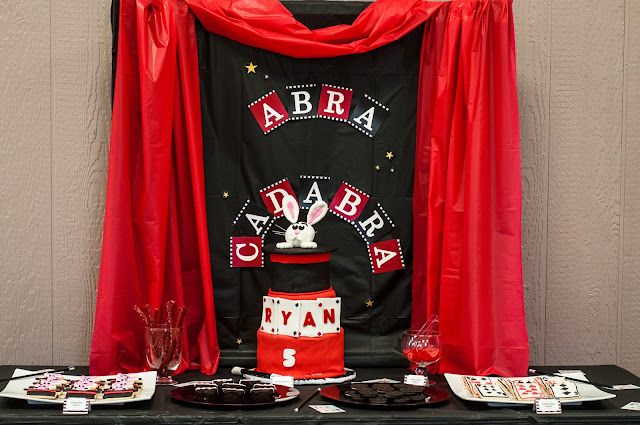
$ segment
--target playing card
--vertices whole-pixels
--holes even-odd
[[[484,383],[482,384],[475,384],[478,391],[481,396],[487,398],[509,398],[505,391],[502,390],[497,383]]]
[[[614,390],[633,390],[640,389],[640,386],[639,386],[632,384],[622,384],[620,385],[613,385],[610,387]]]
[[[524,400],[530,400],[546,396],[539,382],[534,378],[521,378],[517,379],[506,379],[511,383],[511,387],[517,399]]]
[[[579,397],[580,395],[576,385],[574,383],[566,381],[567,382],[551,385],[550,388],[555,398],[572,398]]]
[[[320,413],[341,413],[346,411],[334,405],[309,405],[309,407],[319,412]]]
[[[277,329],[276,322],[277,318],[276,303],[275,304],[276,299],[272,297],[264,296],[263,298],[263,302],[262,319],[261,323],[260,330],[266,333],[273,334],[277,334]]]
[[[316,337],[323,335],[322,329],[323,319],[323,313],[321,305],[322,303],[317,300],[308,300],[304,301],[296,301],[300,302],[299,323],[299,336]]]
[[[318,298],[318,302],[321,304],[322,316],[322,330],[323,334],[330,333],[340,333],[340,324],[341,300],[338,296],[333,298]]]
[[[277,315],[276,326],[278,335],[285,335],[295,337],[299,337],[299,331],[298,327],[300,307],[301,300],[292,300],[281,298],[276,298],[276,305]]]
[[[640,411],[640,402],[631,402],[627,404],[624,406],[620,408],[622,409],[629,410]]]
[[[562,378],[550,377],[541,377],[541,379],[548,388],[553,397],[558,399],[575,398],[580,396],[579,392],[575,383],[569,381]]]
[[[492,380],[488,377],[478,376],[464,376],[463,379],[465,385],[471,394],[475,397],[482,397],[476,385],[485,384],[491,384]]]

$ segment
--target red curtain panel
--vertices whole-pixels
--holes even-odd
[[[183,343],[183,358],[177,372],[196,367],[208,374],[215,373],[219,360],[205,210],[197,54],[194,21],[185,3],[169,1],[144,2],[122,1],[121,6],[116,83],[114,99],[102,254],[90,364],[92,374],[138,371],[146,367],[142,324],[132,306],[148,304],[160,309],[164,301],[174,298],[178,305],[188,305]]]
[[[118,55],[102,258],[90,363],[92,373],[142,370],[145,366],[141,332],[131,306],[150,302],[154,307],[171,298],[188,305],[184,358],[179,371],[197,367],[207,374],[217,369],[219,351],[217,343],[204,202],[198,70],[193,14],[200,20],[207,30],[255,47],[300,58],[329,57],[366,52],[392,42],[424,23],[417,119],[414,198],[413,325],[419,327],[430,314],[439,314],[444,348],[440,371],[480,374],[520,375],[526,372],[529,353],[524,314],[521,262],[521,205],[519,133],[515,72],[515,49],[511,0],[454,0],[450,2],[427,2],[420,0],[380,0],[373,3],[351,24],[311,30],[298,22],[278,0],[123,0],[121,4]]]

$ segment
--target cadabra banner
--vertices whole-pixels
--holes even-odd
[[[316,201],[323,201],[329,205],[329,211],[354,226],[358,233],[367,245],[370,260],[371,270],[374,274],[384,273],[404,268],[401,245],[399,240],[379,241],[396,227],[380,204],[366,209],[370,196],[345,182],[341,183],[331,201],[326,190],[320,191],[320,183],[326,188],[330,178],[323,176],[300,176],[300,180],[306,183],[300,187],[308,189],[302,191],[299,197],[301,205],[308,205]],[[251,204],[251,199],[247,200],[234,220],[234,232],[243,236],[230,237],[230,267],[264,267],[263,242],[264,236],[268,233],[274,223],[274,218],[282,215],[283,208],[282,201],[285,195],[296,197],[287,178],[283,179],[260,190],[261,197],[267,210]],[[274,234],[283,236],[285,228],[277,225],[278,230],[273,230]]]
[[[326,201],[330,213],[315,226],[317,243],[337,247],[331,259],[331,283],[341,300],[341,323],[345,330],[345,354],[375,351],[379,355],[392,355],[399,332],[410,325],[411,301],[412,205],[415,150],[416,98],[421,39],[421,31],[415,31],[397,42],[366,54],[319,60],[294,59],[242,45],[199,29],[198,38],[209,235],[219,340],[222,349],[231,357],[235,350],[251,353],[255,350],[255,332],[267,322],[261,301],[271,285],[268,256],[263,251],[264,246],[284,240],[283,233],[290,223],[283,217],[282,198],[289,194],[297,200],[304,220],[309,207],[317,200]],[[288,333],[311,329],[317,333],[317,326],[303,326],[294,310],[295,324]]]

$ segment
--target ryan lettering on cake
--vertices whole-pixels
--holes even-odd
[[[262,319],[260,330],[266,333],[277,335],[284,335],[294,337],[320,337],[325,334],[340,333],[340,297],[324,298],[319,298],[315,300],[294,300],[264,296],[263,303]]]

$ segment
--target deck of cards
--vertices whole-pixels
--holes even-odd
[[[576,384],[561,377],[546,376],[515,378],[501,378],[477,376],[464,376],[463,379],[467,390],[476,398],[494,401],[507,400],[513,400],[532,401],[541,398],[552,398],[564,400],[576,399],[580,397]]]

